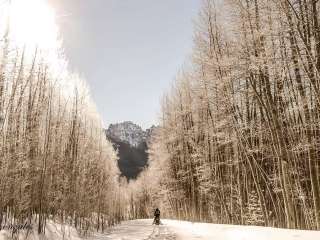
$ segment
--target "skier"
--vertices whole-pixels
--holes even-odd
[[[159,225],[160,223],[160,211],[157,207],[154,213],[154,218],[155,216],[153,224]]]

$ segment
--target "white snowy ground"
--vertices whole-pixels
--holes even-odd
[[[113,228],[110,232],[103,234],[95,234],[85,239],[88,240],[320,240],[320,231],[311,231],[291,230],[270,228],[249,226],[215,225],[216,224],[195,223],[170,220],[162,220],[163,225],[157,226],[152,225],[152,220],[147,219],[145,220],[137,220],[125,222],[118,226]],[[66,228],[56,224],[49,224],[45,238],[44,236],[40,237],[32,233],[27,239],[32,240],[81,240],[81,239],[73,228]],[[4,231],[0,232],[0,240],[6,240],[6,234]]]
[[[309,231],[291,230],[270,228],[249,226],[241,226],[221,225],[185,222],[172,220],[162,220],[163,225],[157,226],[151,225],[152,220],[136,220],[134,221],[124,222],[123,224],[113,229],[109,235],[103,235],[97,236],[89,240],[168,240],[320,240],[320,231]]]

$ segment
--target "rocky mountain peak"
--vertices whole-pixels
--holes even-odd
[[[143,130],[140,126],[130,121],[125,121],[125,122],[113,124],[110,124],[109,127],[106,132],[108,136],[118,141],[125,142],[129,144],[134,147],[138,147],[141,143],[145,142],[147,137],[147,132]]]
[[[157,127],[153,126],[145,131],[138,125],[130,121],[126,121],[121,123],[111,124],[106,131],[106,135],[108,139],[112,142],[114,147],[118,152],[118,158],[119,156],[118,165],[120,170],[123,176],[127,177],[127,179],[135,179],[143,169],[147,166],[148,162],[148,154],[147,152],[150,139],[153,132]]]

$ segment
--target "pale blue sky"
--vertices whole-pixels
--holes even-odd
[[[146,128],[156,123],[160,112],[160,100],[164,93],[169,89],[176,74],[191,52],[193,32],[193,21],[196,17],[201,4],[201,0],[49,0],[56,11],[61,32],[64,42],[64,47],[72,69],[78,72],[85,77],[91,89],[92,96],[104,121],[106,126],[111,123],[130,120]]]

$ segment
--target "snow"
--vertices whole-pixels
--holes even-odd
[[[247,240],[315,240],[320,239],[320,231],[306,231],[298,230],[280,229],[268,227],[247,226],[229,225],[224,225],[201,223],[196,223],[186,222],[171,220],[165,220],[162,222],[176,233],[178,237],[177,239],[190,240]]]
[[[46,226],[46,230],[45,235],[39,235],[36,230],[38,230],[34,227],[27,235],[27,230],[22,230],[17,239],[22,240],[80,240],[84,239],[80,237],[75,228],[72,227],[68,225],[55,223],[52,221],[48,221]],[[8,230],[3,230],[1,231],[0,232],[0,240],[7,240],[11,239],[11,235]]]
[[[153,220],[149,219],[145,219],[143,220],[136,220],[132,221],[124,222],[120,225],[112,229],[109,234],[96,234],[88,239],[93,240],[176,240],[174,233],[169,229],[169,226],[163,225],[160,226],[152,225]]]
[[[145,219],[141,220],[137,220],[124,222],[120,225],[113,228],[108,232],[104,233],[96,233],[86,238],[88,240],[316,240],[320,239],[320,231],[307,231],[297,230],[279,229],[267,227],[227,225],[222,225],[203,223],[195,223],[183,221],[171,220],[162,220],[162,225],[158,226],[152,225],[152,219]],[[49,222],[46,232],[46,236],[39,237],[36,233],[32,232],[27,239],[32,240],[56,240],[80,240],[81,238],[73,228],[62,225]],[[8,233],[4,231],[0,231],[0,240],[6,240]]]
[[[134,147],[138,147],[142,142],[146,141],[147,136],[147,132],[143,131],[143,129],[139,126],[130,121],[114,124],[110,124],[110,125],[106,132],[108,136],[113,138],[116,140],[127,143]]]
[[[136,220],[134,221],[124,222],[123,224],[113,229],[110,235],[104,236],[107,238],[100,237],[99,240],[175,240],[173,239],[180,240],[315,240],[320,239],[320,231],[308,231],[294,230],[270,228],[263,227],[249,226],[223,225],[200,223],[195,223],[173,220],[162,220],[163,225],[157,226],[151,225],[153,220]]]

